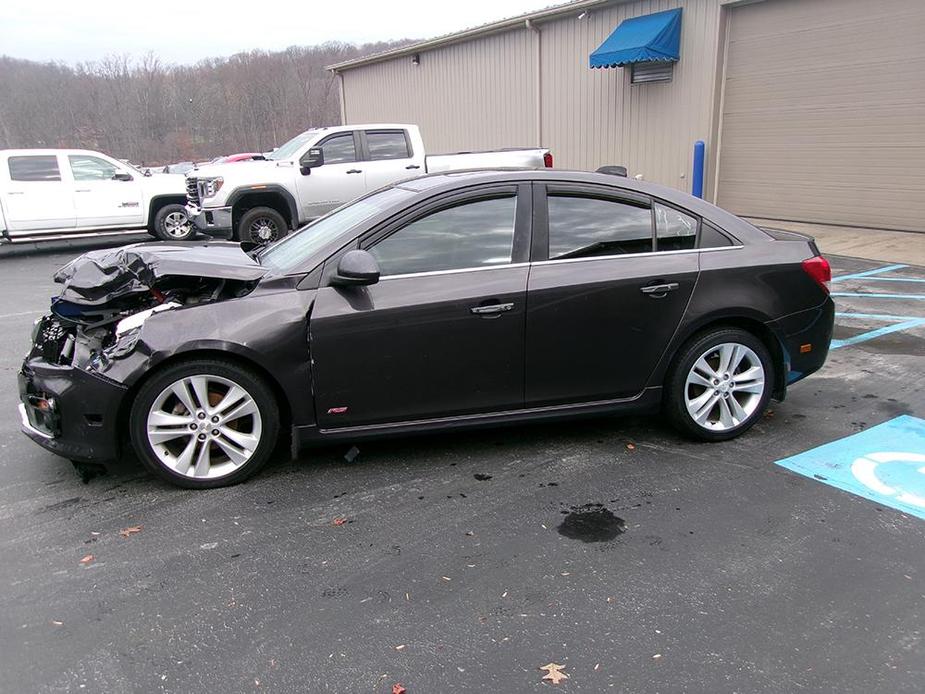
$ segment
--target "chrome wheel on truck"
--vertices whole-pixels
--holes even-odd
[[[266,462],[274,446],[278,429],[278,411],[272,394],[258,376],[234,364],[217,361],[197,361],[178,365],[158,374],[141,388],[132,410],[132,440],[141,458],[158,475],[183,486],[208,487],[232,483],[250,476]]]

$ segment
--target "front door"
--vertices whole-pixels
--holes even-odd
[[[382,273],[379,283],[362,288],[323,287],[318,292],[310,319],[310,339],[317,420],[322,429],[454,416],[520,408],[523,402],[525,300],[528,272],[526,261],[530,222],[528,186],[511,186],[471,191],[441,203],[431,203],[392,225],[364,238],[360,244],[377,258]]]
[[[88,154],[71,154],[67,158],[72,177],[77,228],[94,228],[108,226],[138,226],[144,223],[143,197],[138,172],[132,172],[104,158]]]
[[[632,397],[641,392],[671,339],[685,311],[700,269],[696,243],[697,220],[679,211],[656,204],[644,197],[620,196],[595,187],[550,186],[548,191],[537,185],[537,207],[542,209],[535,232],[534,259],[540,254],[530,273],[526,330],[526,405],[531,406]]]
[[[76,223],[72,187],[62,179],[59,157],[55,154],[9,156],[7,160],[8,170],[0,175],[6,174],[8,182],[0,187],[4,212],[9,230],[14,233],[25,231],[52,231],[73,229]]]
[[[297,180],[301,220],[306,221],[322,216],[340,205],[364,194],[367,189],[363,162],[359,161],[360,144],[358,135],[353,132],[341,132],[330,136],[320,141],[316,146],[322,149],[324,156],[324,165],[310,169],[309,175],[299,174]]]

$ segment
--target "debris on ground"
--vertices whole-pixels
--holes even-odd
[[[83,565],[86,565],[94,561],[95,559],[94,555],[90,554],[88,554],[81,558],[79,563]]]
[[[127,538],[142,531],[143,526],[131,526],[123,529],[119,531],[120,537]]]
[[[631,443],[627,443],[626,445],[626,449],[632,451],[636,449],[636,448],[635,444]]]
[[[474,478],[478,481],[487,481],[492,479],[492,476],[490,475],[485,474],[481,473],[476,473],[475,475],[474,473]]]
[[[346,517],[337,517],[335,519],[334,517],[332,524],[335,526],[341,526],[348,522]]]
[[[595,542],[604,542],[612,540],[624,532],[626,528],[624,520],[616,516],[599,502],[580,506],[572,506],[562,523],[558,527],[558,533],[570,539],[576,539],[586,543]]]
[[[353,463],[359,455],[360,452],[357,446],[352,446],[347,452],[344,456],[344,460],[348,463]]]
[[[406,689],[401,683],[397,683],[392,685],[392,694],[406,694]]]
[[[546,674],[541,678],[544,680],[549,680],[554,684],[558,684],[563,680],[570,677],[562,671],[565,666],[552,663],[546,665],[537,669],[546,670]]]
[[[105,466],[99,464],[87,463],[76,461],[71,461],[74,468],[83,483],[87,484],[92,480],[98,477],[105,476],[107,473]]]

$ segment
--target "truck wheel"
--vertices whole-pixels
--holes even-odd
[[[268,462],[276,445],[279,428],[279,408],[271,389],[259,375],[236,363],[224,360],[200,358],[178,363],[155,373],[138,391],[129,415],[130,436],[134,449],[145,466],[160,478],[179,486],[189,488],[213,488],[237,483],[253,475]]]
[[[270,207],[255,207],[245,212],[241,217],[238,223],[235,235],[239,241],[260,244],[266,244],[271,243],[287,235],[289,230],[286,220],[280,213]]]
[[[186,208],[179,204],[170,204],[162,207],[157,211],[154,221],[154,235],[158,238],[165,241],[184,241],[189,240],[195,236],[195,229],[186,212]]]

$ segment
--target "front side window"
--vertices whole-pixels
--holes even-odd
[[[654,206],[657,241],[657,251],[687,250],[695,248],[698,224],[695,218],[670,207],[656,203]]]
[[[117,167],[108,161],[93,156],[85,155],[69,155],[68,158],[72,172],[75,181],[88,181],[111,180],[118,171]]]
[[[371,160],[403,159],[411,156],[404,131],[366,131],[367,146]]]
[[[648,252],[653,251],[651,211],[648,206],[620,201],[574,195],[549,194],[548,198],[549,260]]]
[[[352,132],[346,134],[334,136],[326,140],[321,146],[323,152],[325,165],[329,164],[346,163],[356,161],[356,151]]]
[[[32,156],[12,156],[7,159],[11,181],[37,181],[46,182],[61,181],[57,158],[53,155],[34,155]]]
[[[483,267],[510,263],[512,259],[515,219],[516,197],[512,195],[466,203],[438,211],[411,223],[392,234],[368,250],[377,258],[382,276],[402,274]]]

